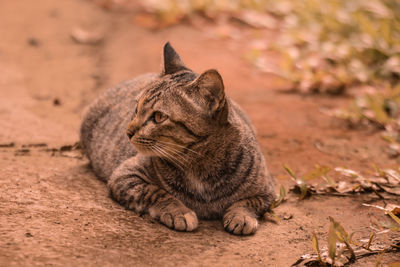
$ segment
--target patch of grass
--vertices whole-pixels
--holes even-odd
[[[358,242],[353,239],[355,232],[349,234],[340,223],[333,218],[329,216],[330,222],[326,247],[320,248],[318,238],[315,232],[312,236],[312,247],[315,253],[315,255],[310,254],[302,255],[298,261],[291,266],[298,266],[300,263],[303,266],[344,266],[355,262],[359,259],[373,255],[378,255],[376,262],[376,266],[380,266],[379,264],[382,258],[385,253],[398,253],[398,240],[392,240],[392,243],[383,244],[373,244],[373,240],[376,235],[374,232],[371,233],[367,243],[363,242]]]

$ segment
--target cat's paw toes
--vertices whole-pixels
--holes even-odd
[[[258,223],[257,219],[246,213],[227,213],[229,214],[225,214],[223,219],[224,227],[226,231],[236,235],[250,235],[255,233],[258,227]]]
[[[182,213],[175,213],[177,214],[167,212],[162,214],[160,217],[160,222],[172,229],[180,231],[192,231],[196,229],[198,225],[198,220],[196,214],[192,211],[188,211],[190,212]]]

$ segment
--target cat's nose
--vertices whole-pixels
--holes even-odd
[[[126,133],[130,140],[133,137],[138,130],[138,128],[136,120],[134,120],[130,122],[126,130]]]
[[[130,129],[127,129],[126,133],[130,140],[134,135],[136,133]]]

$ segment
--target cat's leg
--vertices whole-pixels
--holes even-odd
[[[179,200],[161,188],[154,184],[150,183],[143,170],[140,166],[135,165],[137,161],[129,159],[116,169],[113,173],[108,182],[109,187],[112,195],[120,204],[139,213],[148,213],[151,217],[155,218],[168,227],[180,231],[192,231],[198,227],[198,220],[196,215],[192,210],[188,208]]]
[[[244,199],[234,203],[225,211],[223,218],[223,223],[225,230],[233,234],[240,235],[247,235],[254,234],[258,227],[258,222],[257,218],[263,215],[267,210],[271,201],[268,197],[257,196],[245,199]]]

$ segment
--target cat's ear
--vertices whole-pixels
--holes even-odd
[[[182,70],[188,70],[188,69],[184,64],[177,53],[176,52],[172,47],[168,41],[164,46],[163,53],[163,75],[172,74]]]
[[[218,71],[214,69],[210,69],[201,74],[193,83],[198,89],[198,91],[205,101],[206,100],[208,102],[211,112],[213,113],[224,108],[225,104],[225,99],[224,86],[222,78]]]

